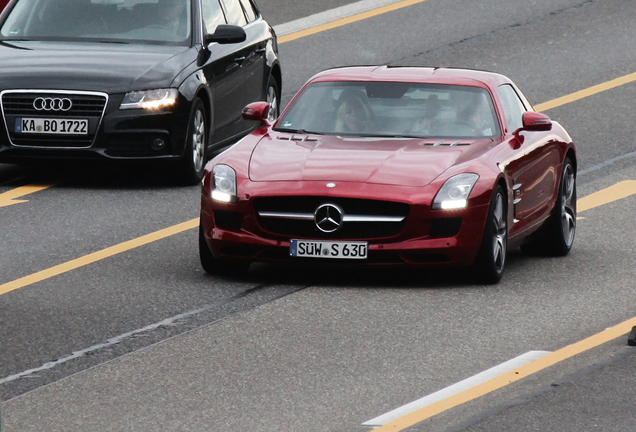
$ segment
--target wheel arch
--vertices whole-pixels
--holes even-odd
[[[206,115],[208,122],[208,137],[207,148],[211,145],[214,128],[214,117],[213,106],[210,93],[204,88],[202,87],[196,92],[195,98],[199,98],[201,100],[206,111]]]
[[[275,63],[272,68],[271,71],[270,75],[276,79],[278,86],[279,94],[279,98],[282,94],[282,73],[280,65],[277,63]]]
[[[568,158],[571,160],[575,173],[579,172],[578,171],[578,164],[575,149],[573,148],[569,148],[565,155],[564,160]]]

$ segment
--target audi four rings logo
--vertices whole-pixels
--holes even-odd
[[[344,213],[341,208],[334,204],[323,204],[316,209],[314,217],[315,223],[319,230],[326,233],[331,233],[337,231],[342,225],[344,218]]]
[[[72,107],[72,101],[68,98],[59,98],[43,97],[39,97],[34,100],[33,105],[34,109],[38,111],[69,111]]]

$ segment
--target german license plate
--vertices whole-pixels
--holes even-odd
[[[15,125],[15,132],[18,133],[55,134],[60,135],[88,135],[88,119],[67,119],[45,118],[16,118]]]
[[[327,258],[336,259],[367,259],[368,246],[367,242],[333,241],[311,240],[291,240],[290,245],[290,256],[297,257]]]

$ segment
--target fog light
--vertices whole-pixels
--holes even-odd
[[[164,149],[166,146],[165,140],[158,138],[154,140],[151,145],[151,148],[156,151],[160,151]]]

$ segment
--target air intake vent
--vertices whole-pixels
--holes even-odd
[[[3,115],[12,145],[25,147],[74,148],[85,148],[91,146],[102,119],[108,99],[107,94],[92,92],[75,92],[10,90],[2,93],[0,99]],[[62,133],[48,133],[44,131],[35,133],[25,133],[18,128],[24,119],[29,119],[35,122],[54,119],[60,122],[69,123],[76,120],[88,122],[88,128],[82,134]]]

